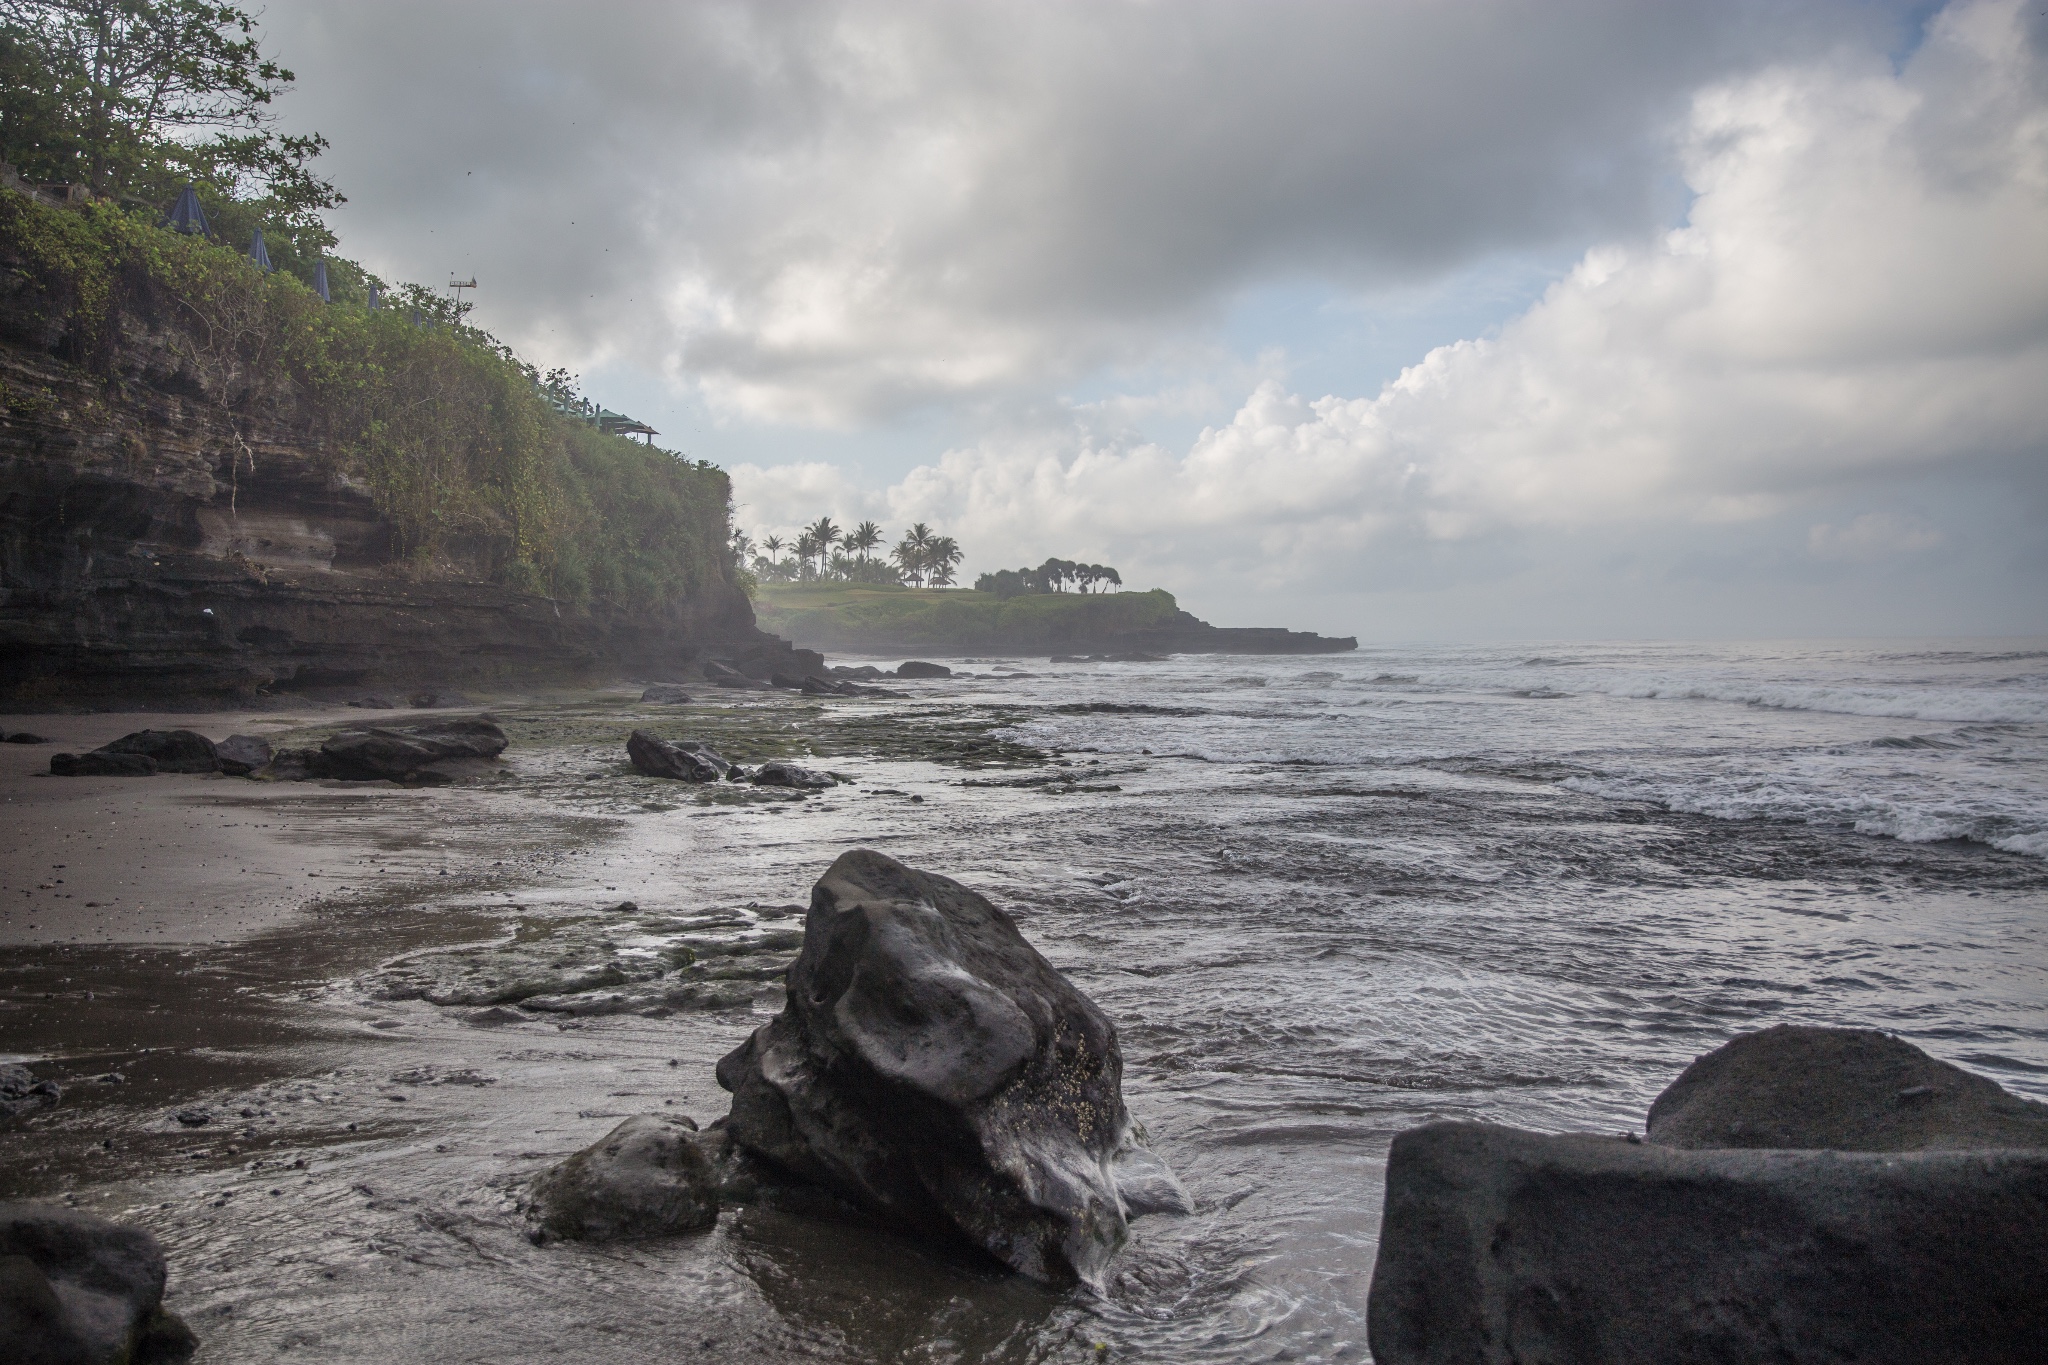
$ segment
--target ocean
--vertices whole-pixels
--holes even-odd
[[[1123,1025],[1131,1104],[1203,1199],[1196,1219],[1141,1221],[1127,1305],[1104,1330],[1154,1359],[1359,1359],[1386,1143],[1401,1129],[1441,1118],[1480,1119],[1546,1131],[1640,1132],[1648,1103],[1691,1060],[1737,1033],[1789,1021],[1881,1028],[2028,1096],[2048,1100],[2048,650],[2036,641],[1391,647],[1302,659],[1181,657],[1165,663],[1052,668],[1020,659],[976,667],[1038,676],[980,685],[1038,713],[1010,731],[1086,767],[1076,786],[1119,789],[1011,808],[1014,856],[1036,856],[1003,887],[1033,938]]]

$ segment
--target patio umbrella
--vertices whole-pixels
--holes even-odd
[[[325,260],[322,258],[316,262],[313,284],[314,291],[322,298],[323,302],[331,302],[331,297]]]
[[[254,231],[248,253],[250,259],[262,270],[267,273],[274,269],[268,254],[260,227]]]
[[[166,223],[174,231],[182,234],[210,236],[210,227],[193,185],[189,184],[180,192]]]

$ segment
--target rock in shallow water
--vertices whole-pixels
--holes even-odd
[[[629,759],[636,770],[644,775],[696,782],[710,782],[724,779],[733,766],[706,745],[692,741],[669,741],[637,728],[630,734],[627,747]]]
[[[0,1064],[0,1115],[18,1116],[56,1105],[62,1097],[62,1088],[55,1082],[35,1077],[27,1067],[19,1064]]]
[[[719,1207],[713,1170],[692,1138],[697,1126],[687,1118],[644,1115],[626,1119],[596,1144],[572,1156],[534,1181],[529,1211],[537,1241],[553,1238],[592,1241],[650,1238],[703,1230],[715,1225]]]
[[[188,1359],[197,1345],[188,1327],[160,1307],[167,1274],[163,1254],[149,1232],[50,1204],[0,1203],[0,1359],[17,1365],[147,1365]]]
[[[1191,1208],[1177,1180],[1141,1146],[1120,1094],[1121,1058],[1113,1024],[1025,941],[1008,916],[971,890],[865,849],[844,853],[815,887],[801,952],[790,968],[786,1009],[719,1064],[718,1081],[735,1096],[724,1130],[738,1147],[899,1226],[976,1245],[1024,1274],[1052,1283],[1099,1282],[1134,1212]]]
[[[754,785],[777,786],[805,789],[822,789],[834,786],[837,780],[830,775],[782,760],[773,760],[763,764],[749,779]]]
[[[1549,1136],[1478,1124],[1439,1123],[1398,1135],[1389,1154],[1385,1214],[1368,1311],[1371,1349],[1384,1365],[1528,1361],[1869,1362],[1873,1365],[2034,1361],[2048,1332],[2048,1255],[2038,1231],[2048,1212],[2048,1110],[1875,1031],[1784,1026],[1745,1036],[1696,1061],[1651,1106],[1647,1143],[1579,1135]]]
[[[345,731],[320,744],[316,774],[352,780],[406,780],[430,771],[435,766],[453,761],[493,759],[505,749],[508,738],[494,721],[481,717],[398,726],[374,727]]]
[[[1384,1221],[1368,1309],[1370,1350],[1382,1365],[1507,1365],[1511,1362],[1838,1365],[2010,1365],[2038,1361],[2048,1329],[2048,1247],[2039,1234],[2048,1213],[2048,1152],[2018,1150],[1846,1153],[1826,1151],[1685,1150],[1587,1135],[1543,1135],[1472,1123],[1439,1123],[1399,1134],[1390,1148]]]
[[[1992,1081],[1936,1059],[1900,1039],[1875,1031],[1784,1025],[1741,1036],[1695,1061],[1652,1103],[1645,1132],[1648,1141],[1681,1148],[1769,1148],[1883,1151],[2001,1147],[2048,1147],[2048,1106],[2014,1096]]]

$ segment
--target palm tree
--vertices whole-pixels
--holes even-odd
[[[762,540],[761,546],[766,552],[771,562],[779,562],[780,553],[786,544],[779,535],[769,535]]]
[[[829,554],[832,547],[840,543],[843,537],[842,531],[831,520],[828,516],[824,516],[807,528],[817,547],[816,552],[822,559]]]
[[[920,585],[929,566],[928,553],[935,536],[927,524],[919,522],[913,525],[898,544],[892,554],[906,578]]]
[[[848,548],[857,551],[862,559],[870,558],[869,553],[883,541],[883,535],[880,526],[871,520],[864,520],[850,533],[846,536],[844,542]]]
[[[753,541],[743,530],[735,527],[731,539],[731,547],[736,562],[744,564],[753,551]]]
[[[953,582],[953,572],[964,558],[964,553],[950,535],[932,538],[925,552],[930,586],[950,586]]]
[[[805,577],[810,576],[811,560],[821,552],[815,535],[811,531],[807,530],[798,536],[793,550],[800,566],[800,574]]]

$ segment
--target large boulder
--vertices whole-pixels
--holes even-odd
[[[814,889],[801,952],[788,971],[785,1009],[718,1064],[718,1081],[735,1096],[724,1130],[738,1148],[905,1229],[976,1245],[1018,1271],[1050,1283],[1099,1282],[1135,1213],[1192,1207],[1179,1183],[1143,1148],[1120,1095],[1121,1059],[1113,1024],[1031,947],[1004,912],[958,882],[913,870],[879,853],[857,849],[841,855]]]
[[[645,1114],[625,1120],[594,1145],[566,1159],[533,1181],[528,1209],[535,1239],[606,1241],[660,1237],[707,1229],[716,1223],[719,1207],[716,1183],[710,1164],[692,1138],[697,1126],[689,1119]]]
[[[2048,1152],[2017,1150],[1888,1153],[1680,1149],[1589,1135],[1543,1135],[1474,1123],[1438,1123],[1401,1133],[1390,1148],[1379,1255],[1368,1303],[1369,1346],[1380,1365],[1504,1365],[1533,1362],[1579,1365],[1751,1364],[2010,1365],[2038,1361],[2048,1334]]]
[[[1541,1135],[1477,1124],[1439,1123],[1398,1135],[1389,1154],[1386,1207],[1369,1309],[1370,1346],[1383,1365],[1551,1360],[1634,1362],[1995,1362],[2035,1360],[2048,1325],[2048,1248],[2038,1231],[2048,1212],[2048,1109],[1876,1031],[1782,1026],[1743,1036],[1695,1061],[1651,1106],[1645,1140]]]
[[[900,664],[894,671],[895,676],[908,679],[931,679],[950,678],[953,672],[949,667],[932,662],[911,660]]]
[[[53,1205],[0,1203],[0,1359],[12,1365],[142,1365],[188,1359],[197,1344],[184,1324],[161,1308],[167,1273],[164,1255],[149,1232]]]
[[[505,733],[492,719],[480,717],[395,726],[366,727],[347,730],[321,743],[315,769],[319,775],[354,780],[406,780],[430,773],[435,767],[465,760],[493,760],[508,745]]]
[[[157,731],[146,729],[129,734],[100,747],[95,753],[101,755],[140,755],[152,760],[158,773],[209,773],[219,770],[215,745],[205,736],[190,730]]]
[[[634,768],[643,775],[697,782],[711,782],[725,779],[733,766],[708,746],[694,741],[668,741],[637,728],[629,736],[627,747],[628,756]]]
[[[1644,1135],[1653,1143],[1682,1148],[1765,1148],[1893,1151],[1998,1147],[2048,1147],[2048,1106],[2012,1095],[1991,1080],[1939,1060],[1896,1037],[1870,1030],[1783,1025],[1739,1037],[1692,1063],[1651,1105]]]

